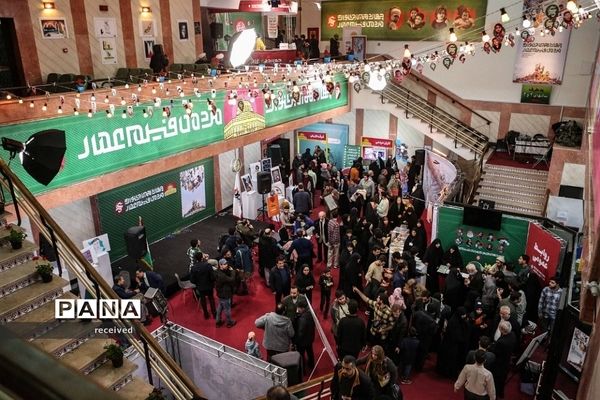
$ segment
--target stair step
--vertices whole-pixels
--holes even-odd
[[[491,198],[485,197],[480,197],[479,195],[474,198],[474,204],[478,204],[479,199],[495,201],[495,208],[502,211],[507,211],[511,212],[531,215],[540,216],[542,212],[542,208],[534,208],[528,207],[524,205],[519,205],[512,203],[508,203],[508,204],[498,200],[497,198],[489,197]]]
[[[61,323],[54,319],[55,311],[54,301],[51,301],[21,316],[7,325],[8,328],[18,336],[22,338],[28,338],[41,335],[51,328]],[[57,298],[64,299],[75,299],[78,297],[70,292],[67,292]]]
[[[494,171],[498,171],[508,173],[513,173],[529,175],[540,176],[548,176],[548,171],[541,170],[537,170],[532,168],[524,168],[504,166],[503,165],[489,164],[484,165],[486,170]]]
[[[61,362],[87,375],[100,366],[106,361],[105,351],[104,346],[115,342],[103,335],[101,335],[90,339],[72,351],[66,354],[60,358]]]
[[[496,188],[500,188],[504,190],[508,190],[512,192],[517,192],[521,191],[533,194],[546,195],[546,186],[536,186],[532,184],[528,183],[524,183],[512,180],[510,178],[500,179],[493,179],[489,176],[487,180],[484,175],[479,182],[480,187]]]
[[[13,250],[10,245],[0,246],[0,271],[4,271],[22,263],[32,259],[36,250],[37,252],[37,246],[29,241],[24,241],[22,248]]]
[[[123,399],[132,400],[145,400],[152,391],[153,391],[154,387],[140,378],[135,377],[133,380],[128,383],[122,388],[118,390],[117,394],[121,396]]]
[[[131,374],[137,369],[137,365],[125,358],[123,366],[116,368],[113,367],[112,362],[106,362],[87,376],[103,387],[115,390],[115,388],[125,385],[131,380]]]
[[[520,182],[530,184],[541,187],[541,186],[545,186],[547,181],[547,177],[535,177],[519,175],[509,175],[501,173],[497,171],[484,171],[483,177],[484,179],[489,178],[496,180],[497,179],[501,180],[506,179],[516,182]]]
[[[36,282],[39,278],[35,268],[38,262],[31,260],[0,272],[0,298],[19,290]]]
[[[33,310],[62,295],[64,291],[63,287],[69,283],[60,277],[54,276],[52,281],[48,283],[43,283],[40,281],[10,294],[0,299],[0,324],[12,321],[22,315]]]
[[[31,342],[42,350],[55,356],[60,357],[81,345],[94,335],[94,329],[102,325],[98,322],[91,322],[69,321],[62,323],[55,328],[38,337]]]
[[[476,190],[480,194],[486,194],[489,196],[495,196],[496,194],[503,195],[509,195],[518,192],[520,196],[521,196],[530,200],[537,200],[544,201],[545,193],[532,193],[525,190],[526,188],[516,190],[513,188],[505,188],[494,186],[481,186]]]
[[[543,208],[543,200],[538,201],[516,197],[513,197],[509,195],[505,195],[495,194],[491,196],[481,196],[481,193],[479,197],[482,197],[494,201],[497,203],[512,204],[516,206],[524,207],[534,209],[539,208]]]

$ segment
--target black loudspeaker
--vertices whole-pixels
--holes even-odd
[[[128,229],[124,236],[126,244],[127,254],[132,258],[137,260],[143,257],[147,253],[146,240],[146,232],[144,226],[136,226]]]
[[[275,144],[279,144],[281,151],[281,155],[282,161],[280,165],[284,167],[283,169],[287,174],[290,170],[291,157],[290,154],[290,139],[284,138],[279,138],[272,143]]]
[[[495,209],[495,201],[479,199],[478,206],[483,209],[486,210],[491,210]]]
[[[288,352],[277,354],[271,357],[271,363],[282,368],[285,368],[287,372],[288,386],[292,386],[301,383],[303,379],[302,358],[299,352],[295,351],[291,351],[293,352]]]
[[[212,39],[219,39],[223,38],[223,24],[221,23],[214,22],[210,24],[210,32]]]
[[[257,175],[257,189],[259,194],[268,194],[271,190],[271,184],[272,184],[270,172],[258,172]]]
[[[415,163],[420,166],[424,165],[425,159],[425,150],[423,149],[419,149],[415,151]]]
[[[150,314],[154,316],[163,315],[167,312],[168,306],[168,302],[160,290],[155,288],[149,288],[144,295],[144,298],[147,299],[146,305]]]
[[[271,158],[271,162],[272,166],[280,166],[282,163],[282,157],[281,146],[278,144],[270,144],[267,149],[267,153],[269,158]]]

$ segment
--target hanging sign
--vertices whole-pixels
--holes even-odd
[[[543,282],[547,283],[555,274],[560,261],[561,253],[561,248],[565,242],[550,232],[544,229],[538,223],[530,222],[528,232],[526,250],[526,254],[530,256],[530,263],[532,270]]]

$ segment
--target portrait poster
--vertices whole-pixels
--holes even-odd
[[[270,39],[276,39],[278,34],[278,16],[274,14],[268,14],[267,17],[267,37]]]
[[[253,184],[252,182],[251,175],[249,174],[248,174],[241,176],[242,186],[245,192],[250,192],[254,190]]]
[[[153,52],[153,47],[155,43],[155,39],[153,37],[152,39],[148,39],[143,41],[144,45],[144,50],[145,58],[148,60],[150,60],[152,56]]]
[[[188,41],[189,39],[189,30],[188,21],[186,20],[178,20],[177,23],[179,36],[179,40],[182,41]]]
[[[423,174],[423,188],[425,195],[425,200],[429,203],[437,204],[439,201],[443,200],[449,189],[450,185],[457,177],[457,169],[451,162],[444,157],[438,154],[428,150],[425,150],[425,164]]]
[[[155,21],[153,20],[140,20],[140,36],[143,37],[155,37],[156,35],[156,28]]]
[[[94,33],[96,38],[113,38],[117,36],[117,26],[115,18],[94,18]]]
[[[224,102],[223,106],[224,120],[225,125],[224,130],[224,139],[230,139],[248,134],[257,131],[266,127],[263,94],[262,90],[254,89],[237,89],[235,98],[231,98]]]
[[[266,158],[261,160],[262,167],[262,171],[265,172],[270,172],[272,165],[272,163],[271,158]]]
[[[61,39],[68,38],[68,32],[65,19],[61,18],[49,19],[44,18],[40,18],[40,24],[42,36],[43,39]]]
[[[111,38],[107,37],[108,38],[101,38],[100,41],[101,46],[100,47],[102,64],[107,65],[113,64],[117,64],[117,56],[116,43],[115,38]]]
[[[282,181],[281,172],[279,167],[277,165],[276,167],[272,167],[270,171],[271,172],[272,182],[273,183],[277,183]]]
[[[558,85],[562,84],[563,77],[570,35],[570,29],[567,29],[562,32],[558,32],[554,35],[525,35],[522,40],[518,40],[516,61],[513,76],[513,82],[518,83],[523,83],[553,85]]]
[[[202,30],[201,26],[201,22],[199,21],[194,21],[194,33],[197,35],[201,35]]]
[[[262,163],[260,162],[250,163],[250,173],[252,181],[256,181],[257,179],[257,174],[262,171]]]
[[[366,45],[367,47],[366,41],[367,37],[362,35],[356,35],[352,37],[352,44],[351,48],[354,55],[354,59],[358,61],[363,61],[366,57]]]
[[[198,165],[180,172],[181,200],[181,207],[182,217],[185,218],[195,214],[205,209],[206,209],[206,197],[205,180],[204,165]]]
[[[590,336],[585,333],[576,327],[575,326],[571,340],[567,357],[567,363],[577,370],[578,372],[582,372],[582,368],[584,363],[587,352],[589,340]]]

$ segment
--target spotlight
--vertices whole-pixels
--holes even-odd
[[[44,2],[43,3],[43,8],[47,10],[55,9],[55,4],[54,2],[46,1]]]
[[[229,56],[229,63],[234,69],[244,64],[249,59],[254,48],[257,36],[254,28],[246,29],[237,33],[231,38],[228,52]]]
[[[148,6],[143,6],[141,10],[143,14],[144,13],[150,13],[152,12],[150,7]]]
[[[10,153],[11,160],[18,154],[24,169],[28,172],[28,174],[38,182],[47,186],[58,173],[61,167],[66,148],[65,132],[60,130],[52,129],[38,132],[34,134],[24,143],[9,138],[3,137],[1,142],[2,148]]]

